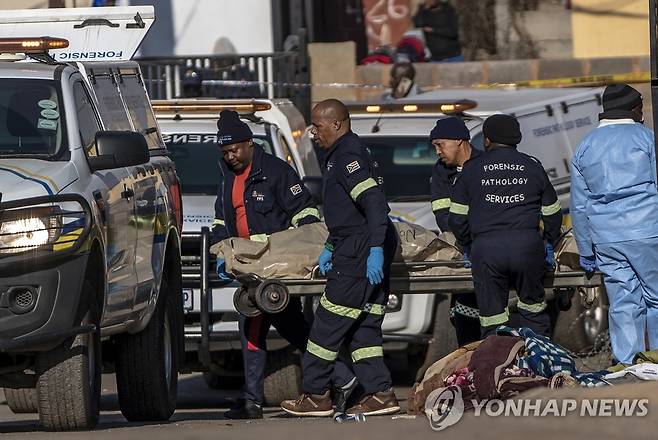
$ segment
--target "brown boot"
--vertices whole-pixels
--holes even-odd
[[[331,416],[333,413],[332,401],[328,390],[324,394],[320,395],[304,393],[296,400],[289,400],[281,402],[281,408],[288,413],[293,415],[302,417],[306,416],[313,417],[322,417]]]
[[[359,403],[347,410],[347,414],[351,416],[360,413],[367,416],[374,415],[384,415],[396,413],[400,410],[400,407],[392,387],[389,390],[369,395],[364,396]]]

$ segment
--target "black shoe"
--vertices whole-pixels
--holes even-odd
[[[263,413],[262,406],[248,400],[246,400],[232,408],[228,411],[224,413],[224,417],[228,419],[232,419],[236,420],[241,419],[263,419]]]
[[[350,397],[358,385],[356,378],[353,378],[349,383],[342,387],[334,387],[333,400],[335,411],[337,413],[345,413],[348,403]]]

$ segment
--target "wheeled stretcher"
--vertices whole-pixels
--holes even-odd
[[[326,279],[320,275],[316,266],[311,279],[265,279],[255,274],[239,275],[238,280],[243,285],[234,293],[234,304],[237,311],[246,316],[258,316],[261,312],[278,313],[285,308],[291,296],[320,296],[324,291]],[[473,294],[474,288],[473,279],[470,273],[462,275],[415,275],[412,271],[407,275],[391,275],[390,291],[400,294]],[[595,288],[602,284],[601,274],[588,275],[581,271],[547,273],[544,279],[544,284],[547,299],[551,299],[562,291],[568,291],[580,288]],[[392,271],[400,273],[400,269],[411,269],[448,266],[463,266],[462,262],[448,261],[432,261],[420,263],[393,263]],[[514,293],[511,300],[514,301]]]
[[[261,313],[277,313],[284,309],[292,296],[320,296],[324,291],[326,279],[320,275],[318,268],[314,267],[310,276],[295,278],[268,278],[255,273],[241,273],[235,277],[242,285],[234,291],[233,302],[237,312],[247,316],[256,316]],[[393,262],[390,290],[400,295],[419,294],[473,294],[474,288],[472,276],[461,260],[446,260],[445,261]],[[203,364],[211,365],[209,345],[214,336],[212,332],[211,311],[211,295],[212,289],[224,287],[226,282],[219,279],[213,268],[210,251],[210,232],[208,228],[202,228],[199,244],[198,270],[183,273],[183,281],[184,287],[200,286],[200,323],[201,329],[199,358]],[[562,296],[569,298],[580,288],[595,288],[602,285],[601,273],[587,274],[583,271],[563,270],[545,274],[544,283],[547,300]],[[433,268],[450,268],[452,274],[444,275],[426,275]],[[515,292],[510,293],[510,302],[513,307],[516,302]]]

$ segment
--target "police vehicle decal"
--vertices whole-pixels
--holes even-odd
[[[39,184],[44,187],[49,196],[54,194],[51,188],[47,183],[42,180],[32,177],[30,177],[15,170],[5,167],[0,167],[0,171],[4,171],[5,172],[10,173],[26,180],[32,181]],[[28,172],[22,170],[26,173]]]

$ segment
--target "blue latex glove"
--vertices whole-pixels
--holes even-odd
[[[232,277],[226,271],[225,264],[225,260],[221,259],[222,258],[217,258],[216,261],[216,271],[218,276],[220,280],[225,281],[231,281]]]
[[[318,264],[320,273],[324,276],[333,268],[332,260],[332,252],[325,248],[320,255],[318,259]]]
[[[470,260],[470,247],[465,247],[463,252],[462,259],[462,260],[464,264],[464,268],[470,269],[472,266],[472,264]]]
[[[545,264],[547,268],[552,269],[555,267],[555,258],[554,249],[552,245],[548,243],[547,243],[545,247]]]
[[[384,255],[382,247],[371,247],[369,255],[367,259],[367,267],[366,274],[370,284],[375,285],[381,283],[383,279],[384,274],[383,273]]]
[[[598,269],[596,262],[596,258],[593,254],[592,256],[580,256],[579,259],[579,263],[582,268],[588,273],[592,273]]]

